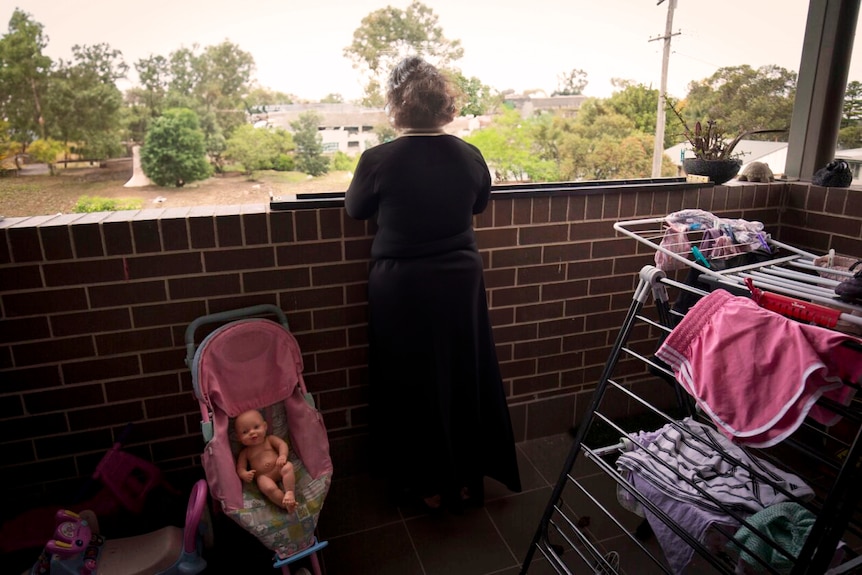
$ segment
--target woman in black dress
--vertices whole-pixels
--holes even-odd
[[[441,129],[455,118],[455,95],[445,76],[419,57],[409,57],[398,64],[390,76],[387,93],[389,114],[394,127],[403,133],[396,139],[363,152],[345,198],[347,214],[356,219],[376,218],[377,230],[372,246],[368,288],[369,312],[370,420],[375,469],[384,474],[398,491],[420,495],[431,509],[447,502],[456,507],[468,502],[483,503],[483,476],[490,476],[516,492],[521,489],[512,428],[489,319],[483,275],[483,263],[476,244],[471,219],[488,205],[491,185],[490,171],[478,149]]]

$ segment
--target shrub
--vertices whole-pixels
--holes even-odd
[[[336,151],[331,160],[332,169],[338,171],[354,171],[358,162],[359,156],[354,156],[352,157],[341,151]]]
[[[272,169],[279,171],[294,171],[295,163],[293,157],[286,154],[280,154],[272,161]]]
[[[205,137],[199,123],[198,117],[193,110],[182,108],[173,108],[165,111],[163,115],[153,120],[147,132],[141,152],[141,162],[144,173],[157,185],[182,187],[186,183],[205,179],[211,176],[212,170],[206,158]]]
[[[142,200],[130,198],[108,198],[96,196],[82,196],[78,199],[73,211],[75,213],[83,213],[130,210],[137,210],[142,208]]]

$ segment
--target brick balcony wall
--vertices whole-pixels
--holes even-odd
[[[197,207],[7,219],[0,222],[0,442],[4,455],[0,470],[7,479],[3,497],[6,509],[68,491],[89,475],[129,421],[135,424],[125,449],[157,464],[175,484],[202,476],[200,415],[185,360],[184,329],[202,315],[258,304],[274,304],[284,310],[303,353],[305,381],[322,412],[328,429],[336,473],[347,474],[364,470],[367,415],[366,274],[374,225],[347,217],[340,197],[298,202],[283,210],[264,205]],[[762,221],[775,238],[822,252],[832,247],[841,253],[862,255],[862,191],[827,189],[788,183],[704,186],[678,183],[527,190],[495,189],[489,208],[474,221],[483,258],[494,332],[517,441],[565,432],[585,410],[628,307],[640,267],[653,262],[653,251],[612,229],[615,221],[663,216],[684,207],[704,209],[723,216]],[[643,333],[635,339],[652,346],[656,334]]]

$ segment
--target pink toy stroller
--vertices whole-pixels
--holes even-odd
[[[317,521],[331,483],[332,468],[326,431],[322,418],[305,386],[302,374],[303,364],[299,346],[289,330],[285,315],[277,306],[260,305],[199,317],[186,328],[185,339],[187,352],[186,363],[191,368],[194,391],[200,406],[202,418],[201,426],[205,444],[202,460],[211,495],[227,515],[274,553],[274,566],[289,574],[288,564],[308,556],[316,575],[321,575],[316,552],[328,544],[315,538]],[[290,513],[270,502],[254,483],[243,483],[236,473],[236,456],[242,446],[235,436],[233,418],[249,409],[259,409],[267,422],[269,430],[289,443],[289,458],[295,469],[297,508]],[[195,350],[195,333],[203,324],[223,324],[207,335]],[[278,322],[259,316],[276,315]]]

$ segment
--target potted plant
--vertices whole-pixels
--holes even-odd
[[[727,182],[737,174],[742,164],[739,154],[734,152],[735,147],[744,137],[754,134],[786,132],[786,129],[761,129],[743,130],[732,139],[726,139],[724,131],[715,120],[709,119],[704,123],[700,121],[696,122],[693,131],[689,126],[677,108],[669,102],[669,106],[679,120],[684,129],[684,134],[690,145],[695,157],[683,159],[683,169],[688,174],[708,176],[713,183],[720,184]]]

